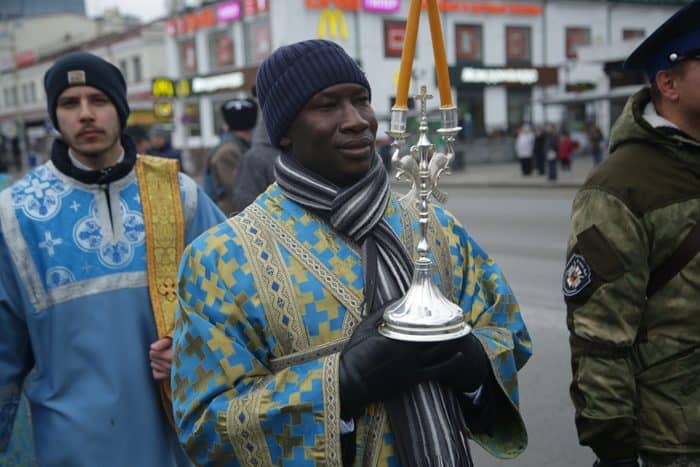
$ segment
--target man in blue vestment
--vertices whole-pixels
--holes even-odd
[[[176,162],[165,161],[143,168],[148,158],[138,154],[124,130],[129,111],[125,82],[119,69],[93,54],[78,52],[61,57],[44,76],[49,116],[62,136],[53,142],[51,159],[0,193],[0,451],[6,447],[22,390],[30,403],[37,462],[42,466],[137,466],[150,467],[190,465],[169,422],[167,395],[161,398],[159,384],[169,382],[172,340],[160,332],[162,317],[152,304],[175,299],[171,289],[176,275],[169,282],[165,266],[179,262],[177,248],[151,249],[150,245],[169,245],[171,232],[184,245],[225,217],[188,176],[178,173]],[[161,192],[158,205],[142,197],[153,192]],[[176,215],[162,219],[166,212]]]
[[[420,230],[416,205],[399,201],[390,191],[388,175],[374,148],[378,123],[371,105],[371,88],[361,68],[337,43],[312,39],[282,47],[264,61],[258,71],[256,88],[270,142],[282,151],[275,165],[276,182],[240,213],[200,236],[186,250],[180,267],[178,311],[174,333],[173,406],[180,437],[192,460],[199,465],[236,466],[270,465],[469,466],[468,437],[498,457],[513,458],[525,449],[528,439],[518,408],[517,372],[531,356],[531,342],[516,301],[498,265],[447,210],[430,205],[428,239],[435,265],[434,276],[445,296],[461,307],[474,331],[465,337],[438,343],[401,342],[380,335],[377,328],[385,306],[403,295],[410,285]]]

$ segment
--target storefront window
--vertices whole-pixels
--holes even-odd
[[[231,32],[228,28],[223,30],[216,30],[209,34],[209,39],[210,63],[213,70],[217,70],[233,66],[235,61],[234,58],[234,46]]]
[[[573,59],[577,58],[577,54],[576,49],[580,46],[590,45],[591,41],[590,28],[570,27],[566,29],[566,55],[568,59]]]
[[[507,107],[508,129],[510,133],[524,123],[531,123],[531,87],[524,87],[522,88],[507,88]]]
[[[384,54],[386,58],[400,58],[402,53],[406,26],[406,21],[384,20],[383,26],[384,34]]]
[[[245,49],[246,53],[246,61],[245,65],[251,65],[261,63],[272,51],[272,40],[269,19],[269,15],[259,15],[244,24],[244,29],[246,45]]]
[[[485,136],[484,101],[484,89],[481,85],[477,87],[468,87],[458,88],[457,95],[457,106],[459,110],[459,115],[462,128],[462,137],[468,140],[473,138]]]
[[[181,122],[185,127],[189,136],[197,137],[201,136],[199,102],[195,100],[185,102],[184,110],[184,114],[181,119]]]
[[[508,64],[519,64],[521,65],[530,64],[532,59],[531,54],[531,27],[510,26],[506,26],[506,60]]]
[[[622,39],[625,40],[640,39],[644,37],[645,37],[645,33],[644,29],[623,29],[622,32]]]
[[[142,70],[141,57],[137,55],[132,58],[133,77],[133,81],[137,83],[141,81],[143,79]]]
[[[180,60],[182,72],[184,74],[193,74],[197,72],[197,62],[195,42],[194,39],[185,39],[180,44]]]
[[[457,61],[470,62],[482,62],[483,58],[482,51],[482,25],[474,25],[456,24],[455,29],[456,57]]]

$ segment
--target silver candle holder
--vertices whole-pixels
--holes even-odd
[[[393,109],[390,130],[386,133],[392,137],[392,165],[397,168],[396,178],[411,181],[411,189],[401,200],[407,199],[411,202],[415,202],[419,213],[420,236],[417,248],[417,258],[414,262],[414,272],[411,285],[404,296],[386,308],[379,331],[383,336],[404,341],[433,342],[455,339],[471,332],[471,326],[464,321],[464,314],[460,307],[445,297],[433,280],[434,264],[430,257],[430,246],[427,240],[427,233],[429,220],[428,205],[430,195],[443,204],[448,196],[437,187],[438,178],[444,173],[449,174],[449,166],[454,157],[454,142],[456,134],[461,130],[457,123],[457,109],[453,106],[441,109],[441,128],[436,131],[444,140],[445,152],[437,152],[428,137],[427,100],[433,97],[427,93],[427,87],[422,85],[420,94],[414,97],[420,104],[420,114],[419,137],[417,143],[411,147],[408,154],[402,155],[401,151],[408,135],[406,131],[407,110]]]

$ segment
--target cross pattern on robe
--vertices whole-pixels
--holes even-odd
[[[63,239],[59,238],[54,239],[50,231],[44,231],[44,240],[39,243],[39,248],[46,248],[48,255],[52,257],[55,253],[54,247],[59,245],[63,243]]]
[[[34,194],[38,200],[43,198],[45,190],[50,187],[50,183],[45,181],[40,181],[36,179],[31,179],[31,186],[25,189],[26,194]]]

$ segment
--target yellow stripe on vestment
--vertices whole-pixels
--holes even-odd
[[[136,171],[143,214],[146,242],[148,286],[158,338],[170,337],[172,334],[177,306],[177,275],[179,263],[184,247],[184,220],[179,181],[179,165],[177,161],[160,157],[146,156],[139,156],[136,165]],[[172,421],[171,391],[169,378],[161,381],[161,394],[168,418]]]

